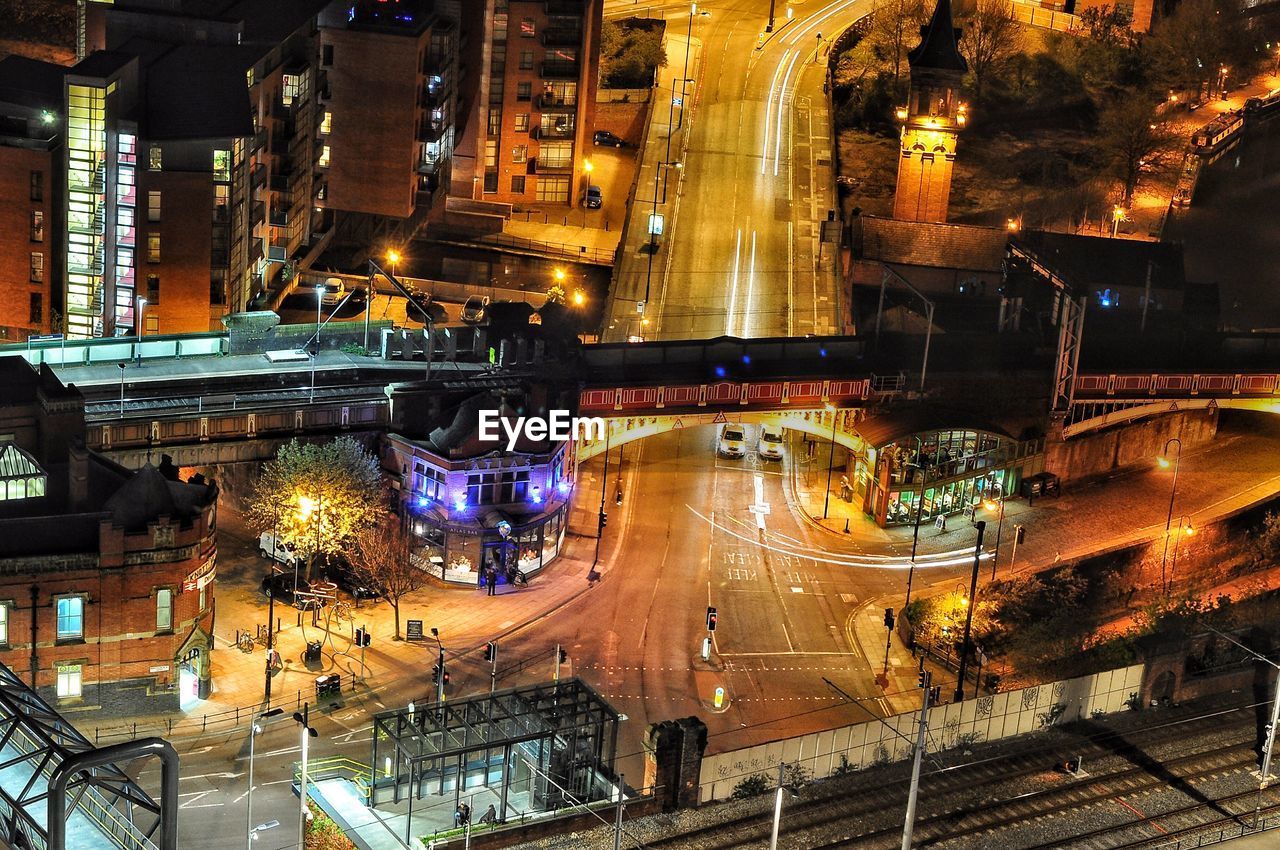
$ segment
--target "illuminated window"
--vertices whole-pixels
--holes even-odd
[[[31,216],[30,239],[34,242],[44,242],[44,211],[32,211]]]
[[[161,191],[148,191],[148,222],[159,222],[161,215]]]
[[[150,171],[159,171],[162,167],[162,154],[161,147],[157,145],[150,145],[148,153],[148,166]]]
[[[528,132],[530,120],[530,113],[520,113],[515,116],[515,132]]]
[[[520,24],[520,36],[523,38],[534,38],[536,35],[536,28],[534,19],[530,18],[523,18]]]
[[[224,222],[228,220],[229,197],[229,186],[226,184],[214,184],[215,194],[214,221],[219,222]]]
[[[156,632],[171,631],[173,624],[173,593],[171,589],[163,588],[156,591]]]
[[[149,233],[147,238],[148,240],[148,263],[160,263],[161,238],[160,234],[154,233]]]
[[[501,126],[502,110],[498,107],[490,107],[488,111],[488,133],[491,135],[498,135],[501,131]]]
[[[509,22],[508,12],[504,11],[500,12],[495,12],[494,17],[493,40],[496,42],[505,42],[507,38],[507,33]]]
[[[516,145],[512,151],[512,161],[517,164],[527,162],[528,154],[528,145]]]
[[[71,640],[83,638],[83,632],[84,596],[65,596],[56,598],[55,602],[56,612],[56,636],[58,640]]]
[[[34,252],[30,254],[30,281],[34,283],[44,283],[44,256],[42,253]]]
[[[321,149],[321,153],[317,163],[319,167],[324,168],[329,167],[330,161],[331,150],[329,145],[324,145]]]
[[[496,168],[497,164],[497,142],[494,140],[487,140],[485,151],[485,166],[488,168]]]
[[[228,150],[214,150],[213,155],[213,180],[221,182],[229,182],[231,178],[232,161],[231,152]]]
[[[0,603],[0,645],[7,645],[9,642],[9,607],[10,603]]]
[[[536,198],[538,202],[559,203],[568,202],[569,194],[570,177],[564,177],[540,175],[537,181],[537,189]]]
[[[57,664],[57,673],[56,693],[59,698],[73,698],[82,696],[82,666],[78,664]]]
[[[320,133],[328,135],[331,131],[332,113],[326,110],[323,114],[322,121],[320,127]]]
[[[299,90],[299,75],[285,74],[283,78],[282,101],[285,106],[290,106],[297,99]]]

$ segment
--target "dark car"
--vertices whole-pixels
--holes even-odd
[[[304,577],[298,575],[295,594],[295,578],[292,571],[275,573],[264,577],[260,586],[262,591],[266,596],[275,598],[304,610],[310,607],[322,607],[326,604],[325,600],[311,596],[312,586]]]
[[[626,142],[621,138],[612,132],[600,130],[594,133],[593,140],[593,144],[597,146],[609,146],[618,148],[622,148],[626,146]]]
[[[354,598],[363,599],[371,599],[380,598],[383,594],[381,589],[377,587],[375,583],[344,559],[338,558],[329,562],[324,568],[323,573],[325,578],[350,595]]]
[[[424,322],[424,312],[430,317],[430,321],[435,324],[444,324],[448,319],[447,312],[443,305],[434,300],[434,296],[415,289],[407,289],[409,296],[406,308],[406,317],[412,321]]]
[[[594,185],[589,185],[585,191],[584,196],[584,206],[589,209],[598,209],[602,207],[603,203],[603,197],[601,187]]]

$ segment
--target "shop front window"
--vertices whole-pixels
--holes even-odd
[[[562,507],[548,517],[542,528],[542,564],[547,563],[556,556],[561,541],[563,530],[563,518],[566,510]]]

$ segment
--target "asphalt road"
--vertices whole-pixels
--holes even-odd
[[[696,82],[683,93],[684,118],[675,110],[677,130],[685,122],[687,138],[676,135],[670,161],[681,161],[681,169],[665,169],[655,182],[655,169],[667,156],[663,147],[669,130],[665,96],[655,102],[646,161],[637,181],[633,219],[646,218],[651,206],[667,216],[661,246],[652,257],[638,250],[634,226],[615,277],[614,307],[605,339],[618,340],[637,335],[649,339],[707,338],[725,334],[743,337],[833,333],[839,326],[837,289],[831,244],[820,261],[819,224],[834,204],[830,115],[823,90],[827,45],[818,40],[824,29],[828,37],[870,10],[865,0],[794,3],[794,17],[788,21],[781,5],[775,30],[760,43],[769,5],[759,0],[700,5],[707,17],[670,16],[667,42],[670,65],[659,87],[683,76],[683,45],[691,34],[694,58],[689,73]],[[643,328],[636,316],[636,301],[649,292]]]

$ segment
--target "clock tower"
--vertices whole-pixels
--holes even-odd
[[[897,115],[902,124],[900,157],[893,216],[901,220],[944,222],[946,218],[958,135],[967,122],[967,105],[960,101],[962,80],[969,67],[957,48],[961,31],[953,25],[950,0],[938,0],[930,22],[921,28],[921,42],[908,55],[910,83],[907,106],[898,108]]]

